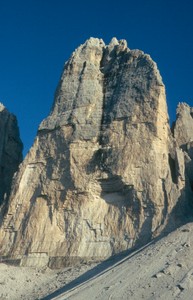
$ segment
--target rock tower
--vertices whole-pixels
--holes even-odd
[[[184,185],[187,155],[180,145],[189,142],[189,129],[187,129],[187,139],[180,132],[178,119],[175,126],[173,138],[169,125],[164,85],[156,64],[150,56],[138,50],[130,50],[125,40],[119,41],[114,37],[108,46],[100,39],[90,38],[74,52],[65,65],[62,76],[56,91],[54,102],[50,115],[41,123],[33,146],[21,165],[14,182],[9,201],[9,207],[0,231],[0,254],[21,260],[22,265],[47,265],[54,267],[75,263],[80,260],[100,260],[127,249],[144,244],[165,230],[168,230],[180,222],[182,213],[188,206],[188,199],[192,197],[191,184]]]

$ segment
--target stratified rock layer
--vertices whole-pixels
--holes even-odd
[[[5,203],[10,192],[11,184],[14,173],[18,170],[18,166],[21,162],[22,158],[22,149],[23,147],[19,135],[19,131],[16,118],[13,114],[9,113],[7,109],[0,102],[0,205]]]
[[[107,47],[102,40],[91,38],[77,49],[65,65],[61,80],[57,89],[54,103],[51,113],[40,125],[38,134],[33,146],[21,166],[14,183],[9,203],[9,210],[4,220],[0,234],[1,255],[6,255],[21,259],[21,265],[47,264],[51,266],[73,263],[81,259],[102,259],[116,253],[146,242],[163,231],[166,225],[170,226],[171,213],[177,202],[184,193],[184,186],[181,182],[182,171],[180,148],[177,155],[169,128],[164,86],[156,65],[149,56],[138,50],[129,50],[125,40],[118,41],[114,38]]]

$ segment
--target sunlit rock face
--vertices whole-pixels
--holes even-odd
[[[177,209],[174,217],[171,213],[180,200],[184,209],[185,187],[183,183],[184,169],[184,156],[179,147],[176,151],[175,141],[171,134],[169,126],[164,85],[156,65],[149,56],[138,50],[130,50],[125,40],[113,39],[108,46],[101,39],[90,38],[74,52],[65,65],[63,73],[57,89],[53,106],[50,115],[40,124],[38,133],[33,146],[22,164],[14,182],[9,202],[9,208],[1,228],[0,236],[1,254],[21,259],[21,265],[47,265],[54,267],[75,263],[80,260],[100,260],[127,249],[144,244],[153,237],[173,226],[181,219]]]
[[[11,184],[14,173],[18,170],[18,166],[21,162],[22,158],[22,147],[23,149],[22,143],[20,139],[18,126],[16,117],[8,111],[2,103],[0,103],[0,206],[5,205],[10,192]]]
[[[178,180],[178,187],[181,188],[182,194],[183,195],[181,203],[182,211],[186,204],[191,204],[189,211],[192,215],[193,207],[192,208],[193,196],[192,194],[193,190],[193,108],[188,105],[189,104],[183,103],[179,103],[177,108],[176,115],[177,116],[172,129],[176,146],[176,158],[178,163],[176,165],[176,169]],[[187,213],[185,210],[185,216]],[[178,205],[179,207],[179,202]]]

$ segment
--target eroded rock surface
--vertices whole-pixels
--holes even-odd
[[[176,165],[177,167],[177,172],[178,182],[185,193],[184,198],[184,202],[189,202],[192,206],[193,176],[193,109],[188,104],[184,103],[179,103],[177,110],[177,118],[175,123],[173,126],[173,132],[175,140],[176,146],[176,158],[178,162]]]
[[[66,64],[56,92],[54,104],[51,113],[40,125],[37,137],[32,148],[22,164],[15,180],[9,202],[9,208],[0,232],[1,255],[6,255],[21,259],[22,265],[47,264],[55,267],[75,262],[81,259],[102,259],[116,253],[146,242],[163,231],[166,226],[175,226],[178,214],[173,219],[171,214],[179,199],[185,200],[186,192],[184,183],[184,154],[177,150],[169,127],[164,85],[156,65],[149,56],[138,50],[130,50],[125,40],[118,41],[114,38],[107,47],[102,40],[91,38],[77,49]]]
[[[184,149],[188,143],[189,143],[193,141],[193,108],[191,108],[188,104],[184,103],[179,103],[179,104],[177,108],[177,117],[176,121],[174,125],[174,135],[175,139],[177,142],[178,146]]]
[[[19,131],[16,117],[12,114],[8,112],[4,105],[0,103],[0,205],[4,204],[4,203],[9,195],[11,186],[12,179],[14,174],[17,170],[18,166],[21,162],[22,158],[22,150],[23,146],[19,136]]]

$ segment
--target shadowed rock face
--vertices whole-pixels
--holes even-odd
[[[169,128],[164,86],[156,65],[149,56],[138,50],[129,50],[125,40],[118,41],[114,38],[107,47],[102,40],[91,38],[77,49],[66,64],[56,92],[54,103],[50,114],[40,125],[37,137],[32,148],[22,164],[15,180],[9,201],[9,209],[2,225],[0,235],[1,255],[9,255],[16,258],[21,258],[22,265],[47,264],[53,267],[76,262],[81,259],[101,259],[134,246],[143,244],[167,228],[173,228],[178,222],[180,209],[175,210],[175,219],[171,213],[179,201],[185,210],[186,187],[183,183],[184,169],[184,154],[176,147]]]
[[[0,205],[5,203],[10,192],[11,184],[13,175],[17,171],[19,163],[21,163],[22,157],[22,149],[23,147],[19,136],[19,132],[16,118],[13,114],[9,113],[7,109],[0,102]]]

